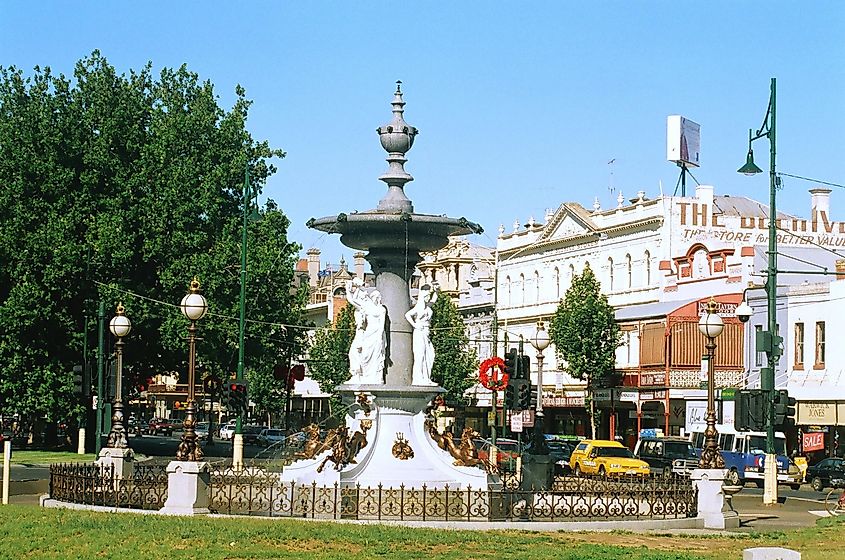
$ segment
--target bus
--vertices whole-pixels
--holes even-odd
[[[737,431],[733,426],[717,424],[716,428],[718,433],[718,445],[728,470],[725,481],[728,484],[742,486],[748,481],[753,481],[761,488],[764,483],[764,469],[766,442],[766,432],[750,432]],[[785,484],[797,489],[801,485],[789,475],[789,460],[786,455],[786,439],[783,432],[775,432],[775,450],[777,458],[777,474],[778,484]],[[690,433],[690,440],[699,457],[704,444],[704,434],[705,426],[697,425]]]

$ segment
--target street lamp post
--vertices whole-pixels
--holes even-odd
[[[753,141],[765,137],[770,141],[770,193],[768,235],[768,263],[765,288],[767,293],[767,330],[763,334],[765,342],[763,350],[767,353],[767,367],[761,370],[761,386],[767,402],[767,411],[766,454],[764,466],[764,488],[763,503],[769,505],[777,503],[777,493],[774,412],[775,369],[780,353],[780,338],[777,333],[777,229],[776,192],[779,181],[776,172],[776,78],[771,78],[770,97],[766,115],[762,125],[754,134],[749,129],[749,144],[746,162],[737,172],[747,175],[755,175],[763,171],[754,163],[752,145]]]
[[[716,430],[714,363],[716,344],[715,339],[722,333],[724,326],[722,319],[718,314],[716,302],[711,298],[705,314],[702,315],[698,325],[700,331],[707,339],[705,346],[708,358],[707,403],[705,436],[705,440],[699,463],[699,469],[721,469],[726,466],[718,447],[718,434]]]
[[[177,461],[199,461],[203,456],[202,450],[198,444],[195,430],[197,410],[195,396],[195,372],[197,328],[196,322],[205,316],[208,309],[206,299],[199,293],[200,285],[199,281],[195,278],[190,282],[190,291],[182,300],[180,305],[181,311],[186,318],[190,320],[188,331],[189,354],[188,359],[188,391],[186,413],[186,417],[183,424],[184,429],[181,441],[176,454]]]
[[[531,345],[537,350],[537,396],[534,427],[535,439],[534,443],[535,453],[543,453],[547,451],[544,434],[544,416],[542,399],[543,391],[543,373],[544,351],[550,344],[550,338],[548,332],[545,328],[543,321],[537,323],[537,329],[534,336],[530,341]]]
[[[111,429],[107,441],[107,447],[123,449],[128,448],[128,444],[124,424],[122,381],[122,358],[124,342],[123,337],[127,336],[131,330],[131,322],[124,313],[125,309],[123,305],[119,303],[116,309],[116,314],[111,320],[109,324],[110,331],[117,339],[115,343],[116,361],[115,394],[113,400],[113,412]]]

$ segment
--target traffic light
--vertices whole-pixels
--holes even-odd
[[[524,379],[519,379],[514,381],[515,397],[516,404],[515,408],[519,410],[526,410],[530,409],[530,401],[531,385],[529,381]]]
[[[524,379],[530,380],[530,357],[526,355],[520,355],[519,358],[520,365],[519,368],[519,378]]]
[[[505,354],[504,363],[505,363],[504,370],[508,375],[510,379],[519,379],[518,360],[518,356],[516,348],[512,348]]]
[[[735,425],[738,430],[745,431],[766,431],[766,414],[767,404],[763,390],[759,389],[741,390],[736,391],[734,399],[735,405]]]
[[[779,390],[774,393],[774,425],[783,429],[795,426],[795,417],[796,411],[795,407],[797,402],[795,398],[789,397],[787,390]]]
[[[506,408],[511,410],[516,408],[516,388],[510,379],[508,384],[505,389],[504,400]]]
[[[229,410],[241,415],[246,413],[248,406],[247,386],[246,382],[240,381],[229,382],[228,387],[229,391],[228,406]]]
[[[231,396],[230,383],[226,383],[222,388],[220,398],[220,404],[221,408],[228,410],[231,408]]]
[[[74,393],[77,395],[82,396],[86,394],[85,386],[85,382],[84,369],[83,365],[73,365],[74,383]]]

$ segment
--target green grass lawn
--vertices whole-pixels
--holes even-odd
[[[11,459],[11,463],[16,464],[28,464],[47,465],[55,463],[82,462],[91,462],[96,460],[96,454],[90,453],[80,455],[74,452],[68,451],[17,450],[13,448]]]
[[[378,525],[361,525],[243,517],[236,518],[172,517],[123,513],[117,514],[11,505],[0,507],[0,525],[4,530],[0,542],[0,559],[140,558],[144,560],[197,558],[209,560],[306,558],[310,560],[387,558],[396,559],[516,559],[665,560],[740,559],[744,548],[755,546],[784,546],[802,551],[803,560],[830,560],[839,556],[845,548],[845,524],[826,519],[813,528],[767,534],[736,534],[701,537],[628,533],[624,532],[598,533],[499,531],[482,532],[408,528]]]

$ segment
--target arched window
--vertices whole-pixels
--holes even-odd
[[[524,305],[526,301],[525,296],[526,296],[525,283],[525,278],[524,274],[520,274],[520,299],[519,304]]]
[[[569,266],[568,279],[568,284],[571,286],[574,279],[575,273],[575,269],[574,264],[570,264]]]
[[[513,302],[512,301],[512,296],[511,279],[508,275],[505,280],[506,303],[508,307],[512,306]]]
[[[632,258],[630,254],[626,254],[627,277],[627,288],[630,289],[632,288],[632,280],[633,282],[632,273]]]
[[[608,258],[608,271],[609,287],[609,291],[614,291],[614,264],[612,258]]]
[[[539,272],[535,270],[534,273],[534,281],[535,303],[540,303],[540,277]]]
[[[554,272],[554,277],[555,299],[558,300],[561,298],[560,287],[560,271],[558,267],[555,267]]]
[[[644,256],[644,272],[645,270],[644,278],[645,284],[648,288],[651,283],[651,257],[649,251],[645,251]]]

